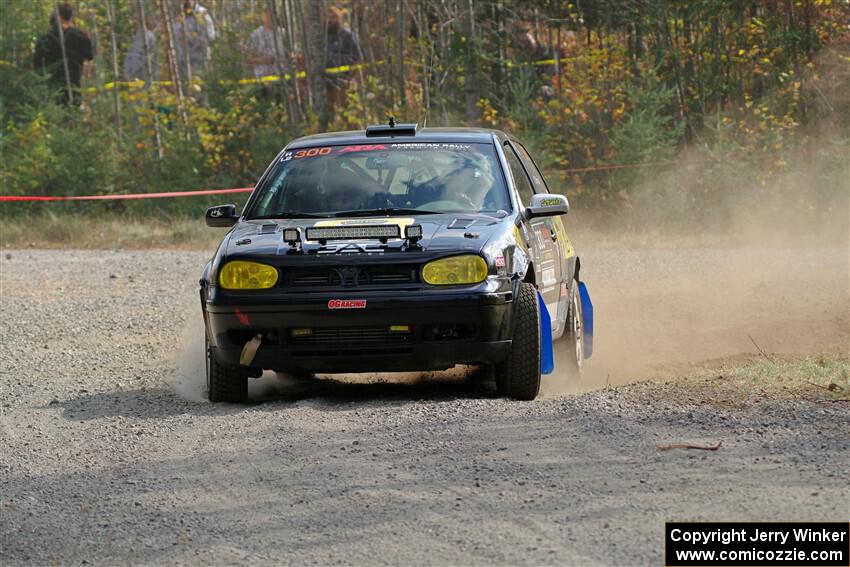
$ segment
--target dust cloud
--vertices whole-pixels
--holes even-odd
[[[187,322],[181,333],[180,342],[180,348],[177,354],[174,366],[176,369],[174,374],[169,377],[169,382],[174,391],[181,397],[189,401],[198,402],[206,401],[206,387],[204,345],[204,328],[199,306],[195,303],[183,307]]]
[[[596,319],[595,354],[587,363],[581,383],[559,374],[551,380],[546,393],[557,394],[652,378],[665,378],[762,357],[795,358],[820,355],[847,360],[850,338],[850,172],[846,147],[838,152],[834,147],[802,148],[806,157],[783,173],[772,175],[769,185],[739,169],[714,163],[646,173],[624,205],[603,215],[598,211],[583,216],[580,207],[566,222],[582,261],[582,279],[586,281],[594,302]]]

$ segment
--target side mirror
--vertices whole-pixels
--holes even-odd
[[[239,217],[237,213],[236,205],[232,204],[226,204],[208,208],[205,214],[205,222],[208,227],[231,227],[236,223]]]
[[[529,219],[538,217],[557,216],[569,213],[569,202],[566,196],[557,194],[535,194],[532,197],[530,206],[525,209],[525,216]]]

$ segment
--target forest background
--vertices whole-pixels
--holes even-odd
[[[323,85],[326,8],[332,4],[344,11],[344,24],[358,35],[364,63],[352,71],[345,99],[332,115],[328,130],[359,129],[393,116],[399,121],[439,126],[462,125],[502,128],[530,145],[554,190],[569,195],[573,206],[601,225],[640,230],[652,226],[728,230],[756,217],[796,232],[827,228],[846,241],[850,176],[850,4],[845,0],[344,0],[205,0],[217,30],[207,75],[177,90],[168,63],[167,27],[179,18],[181,2],[170,0],[76,0],[76,22],[95,42],[96,58],[85,67],[81,108],[59,106],[43,75],[32,68],[33,51],[38,38],[47,31],[54,0],[2,0],[0,14],[0,194],[41,196],[137,193],[251,186],[283,145],[297,136],[317,132],[326,102]],[[246,198],[230,196],[100,202],[0,203],[0,241],[16,242],[36,223],[52,226],[59,240],[68,239],[94,216],[175,226],[184,218],[199,219],[205,206]],[[267,10],[285,31],[285,46],[279,66],[284,80],[253,83],[245,45]],[[121,83],[122,60],[141,14],[154,31],[160,84]],[[198,227],[184,223],[184,233],[166,232],[164,236],[178,243]]]

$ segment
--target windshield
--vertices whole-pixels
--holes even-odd
[[[248,213],[247,218],[263,218],[359,216],[373,212],[377,215],[394,213],[495,212],[510,210],[510,202],[492,144],[416,143],[392,143],[349,146],[320,146],[285,152]]]

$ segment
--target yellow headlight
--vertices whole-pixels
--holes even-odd
[[[247,261],[232,261],[224,265],[220,271],[219,278],[219,282],[222,287],[226,289],[236,290],[265,289],[273,287],[278,282],[278,272],[276,268],[265,264]]]
[[[451,257],[433,261],[426,264],[422,270],[422,277],[425,282],[431,285],[453,285],[479,283],[485,279],[488,271],[486,262],[482,257],[475,255],[464,255]]]

